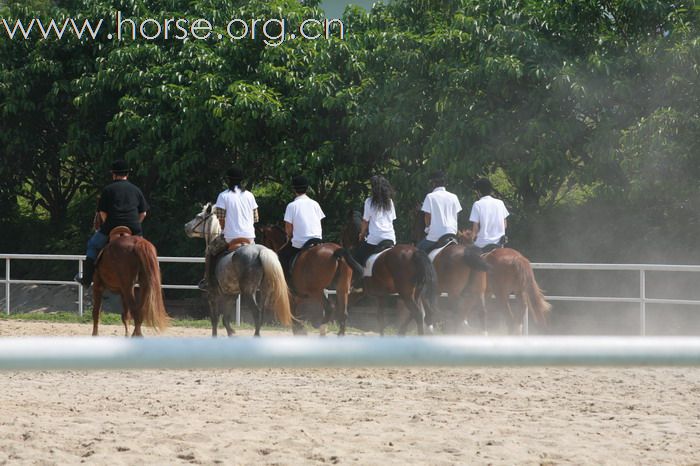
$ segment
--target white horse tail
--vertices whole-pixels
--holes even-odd
[[[259,256],[263,270],[263,277],[261,289],[262,293],[262,303],[265,308],[272,308],[278,320],[285,326],[290,326],[293,319],[289,300],[288,289],[281,264],[276,253],[265,247],[260,247]]]

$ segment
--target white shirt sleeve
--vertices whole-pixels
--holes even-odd
[[[502,202],[501,201],[502,215],[502,216],[504,219],[508,217],[509,215],[509,213],[504,203]]]
[[[457,214],[458,213],[462,211],[462,207],[460,201],[459,203],[459,199],[455,196],[456,210]]]
[[[226,207],[224,197],[223,195],[225,191],[218,195],[217,200],[214,206],[215,208],[226,209]]]
[[[316,201],[316,208],[318,216],[319,216],[319,220],[321,220],[325,218],[325,215],[320,206]]]
[[[288,223],[293,224],[294,216],[294,209],[292,205],[292,203],[289,203],[286,208],[284,217],[284,221]]]
[[[364,202],[363,216],[363,220],[369,222],[371,216],[370,207],[370,199],[366,199],[365,204]]]
[[[250,191],[246,191],[246,192],[248,195],[249,201],[249,205],[252,210],[254,210],[258,208],[258,205],[254,196]]]
[[[479,211],[477,203],[475,203],[472,207],[469,219],[470,222],[480,222],[480,218]]]
[[[392,199],[390,202],[391,204],[390,215],[390,219],[393,220],[391,221],[396,220],[397,216],[396,216],[394,204]]]
[[[431,213],[429,198],[430,197],[426,196],[423,203],[421,210],[426,213]]]

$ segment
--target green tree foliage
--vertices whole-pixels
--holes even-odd
[[[75,211],[92,205],[113,158],[125,157],[134,168],[133,176],[154,206],[146,231],[165,254],[197,254],[200,246],[186,242],[179,225],[222,188],[223,173],[233,162],[244,167],[264,207],[264,222],[278,222],[289,199],[288,179],[302,170],[311,178],[314,195],[329,215],[325,228],[331,238],[337,235],[349,208],[360,208],[370,174],[383,173],[396,185],[401,237],[407,238],[411,211],[427,192],[427,176],[436,168],[445,169],[467,212],[473,198],[471,183],[478,176],[491,176],[513,212],[515,245],[542,252],[564,236],[599,234],[600,226],[566,221],[603,204],[613,238],[629,237],[628,232],[652,221],[656,234],[682,219],[693,225],[699,224],[697,179],[700,40],[698,33],[698,9],[692,1],[534,0],[484,2],[473,0],[394,0],[367,10],[349,6],[344,16],[345,36],[342,40],[337,29],[330,40],[292,40],[289,36],[305,18],[324,18],[318,1],[264,0],[75,0],[13,4],[3,9],[2,17],[105,18],[105,29],[115,30],[115,9],[136,22],[149,18],[206,18],[218,25],[211,40],[16,40],[0,39],[0,195],[7,218],[18,218],[18,198],[47,213],[54,225],[76,224]],[[255,39],[217,40],[229,18],[282,18],[289,20],[286,41],[271,47],[260,33]],[[689,229],[676,229],[678,241],[690,241]],[[635,218],[628,225],[609,221],[626,214]],[[593,241],[591,250],[611,248]],[[87,232],[88,215],[82,215],[82,228]],[[82,248],[83,238],[67,248]]]

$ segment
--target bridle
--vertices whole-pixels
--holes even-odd
[[[201,220],[200,220],[192,227],[192,231],[195,233],[200,226],[202,227],[202,231],[201,232],[203,238],[205,235],[204,226],[203,226],[208,219],[212,216],[214,215],[214,211],[204,215]]]

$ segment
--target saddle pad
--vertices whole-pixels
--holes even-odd
[[[380,253],[372,254],[367,260],[364,268],[363,277],[372,277],[372,271],[375,261],[383,254],[392,249],[388,248],[378,252]]]
[[[432,250],[428,255],[429,258],[431,262],[432,263],[440,252],[442,252],[445,248],[451,244],[452,244],[452,242],[448,242],[447,244],[439,248]]]

